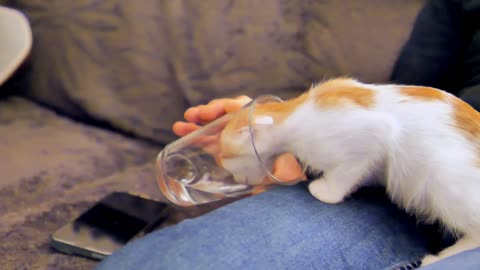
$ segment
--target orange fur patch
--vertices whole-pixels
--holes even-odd
[[[446,100],[446,95],[442,91],[432,88],[428,87],[414,86],[400,86],[399,90],[403,95],[415,98],[426,101],[442,101]]]
[[[460,99],[456,97],[451,97],[453,108],[454,113],[453,117],[455,122],[455,127],[461,131],[464,135],[466,139],[470,141],[475,146],[477,155],[475,162],[476,167],[480,167],[480,144],[477,142],[480,138],[480,113],[472,107],[467,103]]]
[[[275,119],[277,123],[282,121],[289,115],[297,108],[306,101],[308,97],[308,93],[305,93],[297,97],[283,102],[276,102],[261,104],[257,104],[254,109],[254,115],[272,115]]]
[[[465,102],[457,98],[452,98],[453,102],[452,102],[454,110],[454,118],[456,127],[462,131],[470,140],[475,140],[479,138],[480,134],[480,113]]]
[[[280,123],[299,106],[305,102],[308,97],[307,92],[297,97],[283,102],[271,102],[260,104],[255,104],[253,112],[253,117],[258,116],[266,115],[274,117],[276,123]],[[224,130],[231,131],[238,130],[249,125],[249,119],[250,107],[243,110],[236,113],[233,117],[228,123]]]
[[[233,137],[242,129],[249,126],[249,118],[250,108],[247,108],[235,113],[224,128],[221,135],[221,156],[224,158],[234,157],[239,151],[238,146],[231,143],[228,141]],[[305,93],[297,97],[283,102],[272,102],[261,104],[256,104],[253,113],[253,117],[265,115],[273,117],[275,125],[283,121],[299,106],[305,102],[308,97],[308,93]]]
[[[333,107],[337,107],[349,104],[353,104],[361,107],[368,108],[372,106],[375,102],[375,92],[371,89],[357,85],[353,80],[347,79],[336,79],[334,80],[328,81],[314,88],[315,93],[315,97],[316,102],[320,107],[324,108]]]

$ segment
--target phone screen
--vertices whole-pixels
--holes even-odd
[[[116,192],[109,195],[80,215],[77,219],[63,227],[52,235],[52,244],[54,248],[64,252],[81,255],[97,259],[101,259],[121,247],[141,233],[145,233],[155,225],[162,221],[166,216],[166,208],[167,204],[122,192]]]

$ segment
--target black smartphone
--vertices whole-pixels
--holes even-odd
[[[106,196],[71,222],[67,224],[51,235],[51,246],[57,250],[68,254],[77,255],[97,260],[101,260],[135,238],[141,237],[149,232],[167,218],[167,204],[143,197],[124,192],[115,192]]]

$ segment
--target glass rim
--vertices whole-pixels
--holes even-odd
[[[249,133],[253,149],[258,160],[260,164],[269,177],[277,184],[286,186],[295,185],[301,181],[302,181],[302,176],[307,172],[307,166],[302,165],[302,171],[294,180],[290,181],[285,181],[280,179],[273,175],[273,174],[262,159],[259,154],[257,148],[255,144],[253,127],[252,118],[254,109],[259,100],[266,99],[274,100],[280,102],[284,102],[284,100],[279,97],[272,95],[262,95],[253,99],[249,104],[244,106],[249,107],[248,117],[249,129]]]
[[[173,192],[172,192],[170,184],[173,180],[166,174],[165,167],[165,147],[158,155],[156,161],[156,167],[155,165],[156,174],[157,180],[156,178],[157,186],[163,195],[170,201],[178,205],[182,205],[183,207],[184,201],[180,198]],[[164,181],[159,181],[159,177]]]

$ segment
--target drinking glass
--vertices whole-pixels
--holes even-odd
[[[170,201],[181,206],[188,206],[197,205],[234,197],[257,194],[262,192],[274,185],[293,185],[302,180],[305,171],[291,153],[278,153],[273,160],[267,160],[258,153],[251,119],[257,105],[273,102],[283,102],[279,97],[266,95],[254,99],[238,111],[226,114],[212,122],[169,144],[159,153],[156,161],[157,183],[163,195]],[[228,163],[222,159],[222,151],[221,136],[230,121],[247,123],[249,128],[247,149],[251,154],[246,160],[236,161],[237,164]],[[284,166],[291,166],[291,172],[303,172],[298,175],[286,176],[280,179],[274,175],[274,168],[280,164]],[[272,126],[276,124],[272,116],[271,121],[263,121],[262,125],[268,124]],[[268,118],[268,113],[264,116]]]

